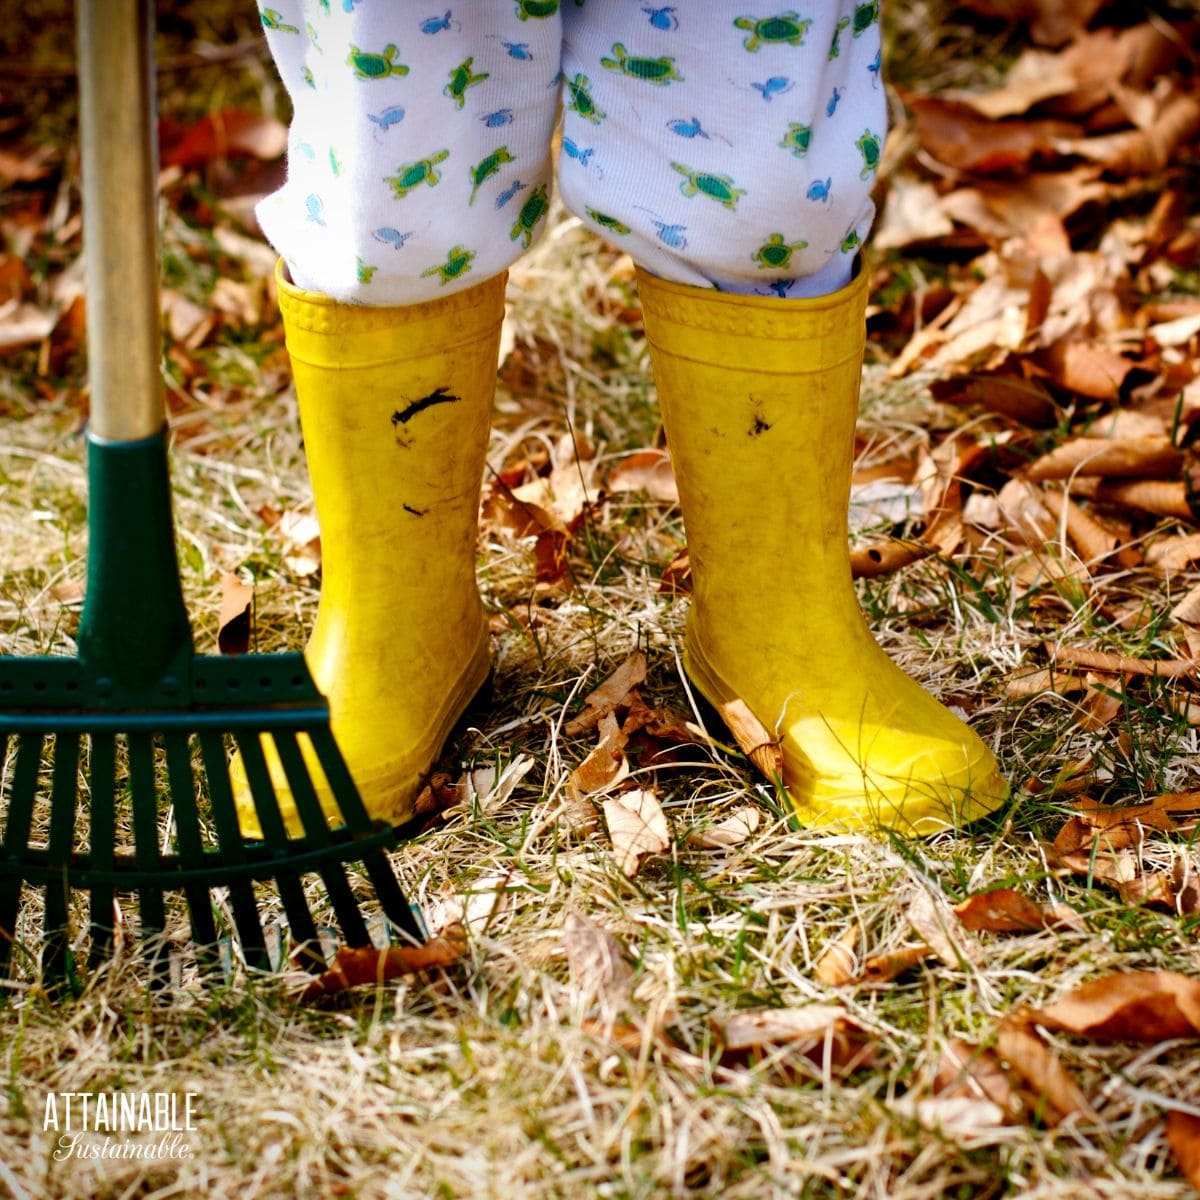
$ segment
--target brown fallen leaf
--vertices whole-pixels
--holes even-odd
[[[1140,479],[1125,481],[1078,477],[1072,483],[1072,491],[1076,494],[1103,504],[1135,508],[1153,514],[1190,519],[1194,516],[1187,501],[1186,486],[1182,481]]]
[[[585,697],[583,710],[564,726],[564,731],[572,737],[597,726],[601,718],[625,702],[631,690],[646,679],[647,661],[642,651],[635,651],[602,683]]]
[[[794,1009],[750,1009],[738,1011],[723,1017],[713,1017],[711,1023],[721,1042],[723,1052],[742,1052],[785,1045],[792,1047],[817,1064],[823,1063],[827,1056],[831,1066],[843,1071],[850,1071],[871,1061],[873,1053],[867,1033],[850,1018],[845,1008],[838,1005],[813,1004]]]
[[[1033,1094],[1035,1112],[1047,1105],[1039,1114],[1051,1125],[1073,1114],[1095,1119],[1095,1115],[1087,1100],[1054,1051],[1029,1024],[1029,1013],[1019,1011],[1002,1021],[997,1032],[996,1048],[999,1055],[1028,1085]]]
[[[1067,337],[1048,346],[1034,355],[1034,360],[1047,374],[1051,380],[1071,392],[1099,400],[1116,401],[1132,372],[1138,369],[1135,362],[1103,346],[1081,337]]]
[[[723,849],[734,848],[744,843],[758,828],[762,819],[761,810],[748,806],[739,810],[731,816],[716,824],[692,831],[687,836],[688,844],[700,849]]]
[[[1173,1039],[1200,1036],[1200,980],[1171,970],[1108,974],[1074,989],[1042,1009],[1023,1010],[1024,1018],[1051,1030],[1069,1033],[1101,1042],[1129,1042],[1150,1044]]]
[[[642,861],[646,856],[663,852],[670,846],[670,831],[653,789],[635,789],[604,800],[603,811],[618,867],[629,879],[637,875]]]
[[[1145,559],[1148,566],[1165,577],[1188,570],[1196,561],[1200,560],[1200,534],[1188,534],[1186,535],[1174,535],[1155,540],[1146,550]],[[1182,619],[1173,610],[1172,615],[1178,620]],[[1197,605],[1196,615],[1200,617],[1200,605]]]
[[[1062,646],[1046,643],[1045,649],[1055,663],[1092,669],[1111,674],[1149,676],[1164,678],[1177,678],[1193,675],[1200,664],[1189,659],[1154,660],[1129,657],[1077,647]]]
[[[1076,723],[1083,730],[1096,731],[1107,727],[1123,710],[1124,704],[1120,682],[1111,677],[1089,672],[1085,678],[1085,693],[1077,708]]]
[[[1157,476],[1167,477],[1178,474],[1182,464],[1182,456],[1168,438],[1149,437],[1116,441],[1104,438],[1078,437],[1064,443],[1029,465],[1024,474],[1033,481],[1070,478],[1075,475],[1142,479]]]
[[[934,956],[934,951],[925,943],[918,946],[906,946],[897,950],[869,956],[863,963],[862,980],[875,984],[886,983],[902,975],[915,966]]]
[[[826,986],[835,987],[852,982],[858,975],[858,959],[856,951],[860,938],[860,927],[856,924],[852,924],[837,937],[826,946],[816,964],[814,973],[818,981]]]
[[[783,764],[783,752],[781,747],[752,712],[747,704],[739,697],[721,704],[718,711],[740,748],[766,778],[772,782],[782,774]]]
[[[1072,138],[1078,131],[1073,124],[1056,120],[995,121],[982,117],[968,104],[931,95],[921,95],[899,89],[905,102],[913,110],[916,134],[923,148],[937,161],[957,170],[990,174],[1023,167],[1035,159],[1050,157],[1062,153],[1057,147],[1063,140]]]
[[[1200,1117],[1177,1110],[1172,1110],[1167,1117],[1166,1123],[1167,1139],[1181,1173],[1197,1191],[1200,1191]]]
[[[468,950],[467,934],[460,924],[452,924],[444,929],[438,936],[419,946],[393,946],[381,950],[373,947],[339,949],[330,969],[309,982],[298,998],[305,1002],[344,991],[350,987],[366,984],[379,984],[393,978],[438,966],[447,966],[461,959]]]
[[[204,117],[187,126],[166,118],[160,119],[159,127],[160,161],[163,166],[200,166],[213,159],[231,156],[247,156],[268,160],[282,157],[287,147],[287,128],[281,121],[259,114],[233,109],[227,109]]]
[[[953,1138],[957,1142],[968,1139],[974,1146],[980,1139],[991,1140],[1004,1136],[1004,1126],[1010,1123],[1007,1113],[998,1105],[989,1100],[962,1096],[917,1097],[911,1093],[898,1098],[888,1106],[888,1114],[892,1119],[908,1120],[925,1129],[933,1131],[945,1138]]]
[[[944,898],[922,888],[906,908],[905,917],[909,924],[942,962],[951,967],[960,968],[969,963],[978,965],[983,959],[982,948],[975,940],[967,936],[965,924],[956,919],[955,912]]]
[[[1054,923],[1053,918],[1036,903],[1014,889],[999,888],[986,892],[973,894],[953,908],[965,928],[974,931],[1003,932],[1025,932],[1046,927]]]
[[[1121,539],[1071,501],[1069,497],[1054,488],[1045,488],[1042,494],[1042,502],[1053,517],[1065,526],[1066,533],[1085,565],[1092,571],[1118,550]]]
[[[321,567],[321,553],[320,530],[317,518],[312,514],[289,510],[281,513],[271,528],[284,539],[283,562],[293,574],[303,577],[315,574]]]
[[[852,578],[876,578],[892,574],[906,566],[928,556],[934,552],[934,547],[917,542],[891,538],[870,545],[853,548],[850,555]]]
[[[220,576],[221,602],[218,623],[218,646],[221,653],[231,655],[246,653],[249,649],[252,631],[252,609],[254,593],[253,585],[245,584],[236,573],[225,572]]]
[[[614,1020],[628,1003],[634,980],[634,974],[626,949],[616,936],[583,914],[571,909],[564,915],[563,942],[576,996],[585,1008],[598,1002],[607,1020]]]
[[[689,595],[692,591],[692,582],[689,552],[686,547],[675,555],[663,571],[659,588],[660,593],[671,595]]]
[[[1019,699],[1049,691],[1061,695],[1067,695],[1085,690],[1086,684],[1083,676],[1062,670],[1056,670],[1052,666],[1007,677],[1002,687],[1003,694],[1009,699]]]
[[[600,740],[579,766],[572,771],[569,777],[569,786],[582,795],[600,794],[618,785],[629,775],[630,767],[623,750],[627,739],[614,714],[609,712],[599,722]]]
[[[669,456],[665,450],[650,449],[636,452],[623,459],[608,475],[606,485],[609,492],[643,492],[651,499],[662,503],[679,504],[679,495]]]
[[[965,7],[986,16],[1029,27],[1034,40],[1041,45],[1060,45],[1070,40],[1086,27],[1101,6],[1102,0],[965,0]]]
[[[1004,373],[989,374],[977,373],[935,380],[930,385],[930,391],[937,400],[944,403],[981,406],[989,411],[1014,419],[1022,424],[1037,427],[1053,425],[1059,417],[1059,409],[1046,389],[1036,381]]]
[[[1189,144],[1200,132],[1200,100],[1191,95],[1176,95],[1167,101],[1149,127],[1097,137],[1082,138],[1067,136],[1058,143],[1058,148],[1065,153],[1075,154],[1100,163],[1112,174],[1122,177],[1151,175],[1167,166],[1181,146]]]
[[[1025,1114],[1025,1106],[1019,1091],[1014,1088],[995,1051],[956,1038],[949,1041],[941,1056],[933,1083],[933,1089],[936,1095],[986,1100],[996,1105],[1010,1122],[1020,1121]]]

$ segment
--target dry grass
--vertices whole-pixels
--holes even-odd
[[[1176,1196],[1161,1130],[1162,1101],[1200,1100],[1200,1075],[1188,1049],[1060,1048],[1099,1110],[1100,1123],[945,1134],[917,1126],[895,1099],[926,1091],[948,1037],[987,1041],[1003,1013],[1111,969],[1196,968],[1195,928],[1048,873],[1037,840],[1053,832],[1065,805],[1023,792],[1000,826],[918,844],[792,830],[741,760],[692,747],[685,764],[654,770],[676,843],[631,882],[619,872],[603,832],[575,838],[558,823],[567,775],[591,746],[561,732],[580,695],[637,645],[650,654],[649,694],[683,709],[690,703],[676,664],[684,602],[657,594],[657,575],[682,542],[677,513],[619,496],[594,514],[593,540],[576,548],[577,589],[554,602],[533,606],[530,546],[495,532],[482,540],[479,575],[490,608],[533,613],[528,630],[512,621],[498,637],[496,704],[451,750],[458,763],[477,766],[530,753],[536,766],[497,813],[457,810],[394,856],[407,888],[433,925],[471,909],[471,955],[462,967],[359,996],[343,1011],[297,1010],[278,981],[243,977],[155,1001],[128,963],[95,980],[75,1003],[51,1004],[21,971],[3,1010],[2,1177],[15,1196],[534,1196],[698,1194],[896,1197],[1025,1195]],[[604,457],[644,444],[653,433],[642,344],[616,317],[628,299],[627,267],[559,212],[552,233],[514,273],[512,327],[536,369],[538,401],[503,389],[490,463],[497,469],[534,439],[558,440],[569,425]],[[976,594],[943,563],[922,563],[862,593],[884,645],[938,695],[978,697],[972,716],[1018,783],[1087,753],[1111,754],[1111,737],[1077,733],[1067,703],[1051,696],[1005,705],[997,687],[1049,620],[1009,594],[1000,570]],[[250,562],[258,579],[261,649],[297,646],[317,595],[313,580],[290,578],[254,510],[268,499],[284,508],[308,503],[289,398],[249,392],[199,446],[179,445],[174,469],[186,585],[203,646],[211,648],[219,570]],[[10,558],[2,594],[5,650],[65,649],[75,615],[52,590],[82,576],[80,439],[73,413],[40,410],[15,425],[1,456],[0,518]],[[953,899],[998,882],[1080,909],[1080,929],[989,938],[984,966],[939,964],[878,987],[825,989],[813,974],[822,947],[856,921],[876,952],[905,943],[904,904],[922,888]],[[55,1164],[41,1118],[46,1093],[114,1089],[195,1091],[201,1098],[196,1160],[158,1168],[137,1163]],[[723,1059],[710,1022],[739,1008],[838,1001],[877,1041],[877,1063],[845,1077],[784,1051],[741,1062]],[[612,1039],[604,1034],[605,998],[569,972],[563,922],[576,910],[621,938],[636,966],[632,1000]],[[869,440],[920,435],[940,414],[915,391],[895,409],[871,372],[862,428]],[[1152,710],[1129,711],[1129,727],[1173,787],[1193,780],[1194,733],[1175,730],[1166,746]],[[747,844],[725,852],[692,849],[685,835],[750,803],[769,817]],[[571,311],[560,301],[565,277],[586,303]]]
[[[919,1125],[898,1100],[926,1095],[948,1039],[989,1042],[1002,1015],[1111,970],[1198,969],[1197,920],[1126,904],[1098,885],[1053,874],[1042,851],[1070,806],[1047,786],[1067,762],[1093,757],[1100,796],[1114,801],[1197,784],[1197,732],[1167,714],[1160,686],[1138,685],[1109,731],[1080,731],[1072,701],[1050,694],[1006,702],[999,685],[1048,634],[1137,653],[1150,633],[1125,633],[1049,582],[1022,594],[1007,579],[1002,551],[978,581],[947,561],[928,560],[859,590],[881,644],[933,693],[961,705],[1004,764],[1017,798],[998,822],[925,841],[815,834],[789,826],[774,796],[739,756],[690,746],[683,762],[638,770],[658,785],[675,841],[632,881],[620,873],[603,830],[581,836],[562,821],[567,776],[593,744],[562,732],[580,697],[637,646],[650,657],[646,696],[687,712],[693,703],[677,664],[686,601],[658,593],[659,574],[684,542],[678,512],[625,494],[608,498],[572,542],[573,590],[536,603],[531,542],[485,530],[478,555],[481,588],[497,629],[495,703],[446,753],[454,771],[531,755],[535,766],[499,810],[453,809],[393,857],[408,892],[433,926],[466,915],[471,953],[461,966],[357,995],[342,1009],[297,1008],[280,979],[242,974],[155,998],[131,960],[113,965],[72,1002],[51,1002],[22,963],[0,1008],[0,1189],[16,1197],[661,1196],[930,1198],[937,1197],[1185,1197],[1161,1129],[1168,1106],[1200,1107],[1200,1063],[1187,1043],[1136,1049],[1055,1041],[1100,1119],[954,1132]],[[184,584],[201,651],[214,650],[219,573],[242,568],[257,581],[258,649],[299,648],[317,599],[315,578],[292,575],[257,510],[310,506],[292,396],[246,341],[223,345],[208,368],[214,402],[182,418],[173,466]],[[522,367],[503,374],[489,463],[493,469],[568,435],[593,447],[601,463],[654,442],[657,421],[641,335],[625,316],[633,302],[629,266],[556,208],[550,233],[512,273],[510,320]],[[84,570],[82,438],[77,404],[29,400],[35,361],[16,354],[0,382],[7,431],[0,447],[0,651],[11,654],[70,652]],[[1079,910],[1077,928],[981,937],[983,963],[930,963],[886,985],[826,988],[814,974],[821,951],[853,923],[876,954],[911,940],[903,909],[921,890],[953,900],[995,884]],[[57,1163],[41,1117],[47,1093],[117,1090],[199,1094],[195,1158],[159,1167],[136,1162]],[[782,1049],[740,1059],[722,1053],[712,1022],[741,1008],[842,1003],[875,1043],[875,1062],[848,1074]],[[861,425],[868,460],[893,457],[961,418],[930,402],[921,380],[896,387],[868,368]],[[621,940],[634,970],[628,1003],[569,967],[567,914],[580,912]],[[747,843],[725,851],[694,849],[686,835],[749,805],[766,818]],[[954,78],[942,41],[922,42],[922,7],[898,32]],[[166,248],[186,262],[188,230],[171,223]],[[1151,591],[1136,581],[1154,615],[1171,607],[1166,585]]]

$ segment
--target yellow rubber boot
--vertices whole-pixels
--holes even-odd
[[[354,307],[296,288],[277,271],[279,296],[298,399],[308,465],[321,532],[322,582],[317,616],[305,654],[315,680],[330,702],[332,730],[371,816],[396,823],[408,818],[423,778],[457,719],[486,679],[490,666],[488,630],[475,579],[476,530],[504,307],[504,275],[443,299],[402,307]],[[243,833],[261,835],[239,758],[231,767]],[[302,833],[281,766],[263,739],[289,832]],[[323,808],[334,825],[342,819],[314,759],[309,760]]]
[[[785,786],[802,823],[859,829],[888,827],[922,835],[971,821],[1001,805],[1008,791],[994,758],[978,737],[892,662],[876,643],[861,613],[850,576],[847,511],[863,347],[866,275],[834,295],[797,301],[734,295],[667,282],[639,271],[639,287],[656,383],[683,510],[694,586],[685,647],[685,668],[703,695],[716,706],[739,696],[782,743]]]

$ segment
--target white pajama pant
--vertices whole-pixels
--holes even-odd
[[[259,9],[270,47],[294,106],[286,184],[258,206],[260,224],[299,285],[345,302],[388,305],[420,302],[472,286],[506,269],[543,230],[551,185],[551,137],[561,96],[564,130],[557,180],[572,213],[652,273],[679,283],[791,298],[829,293],[845,285],[874,215],[870,194],[886,129],[877,0],[782,0],[804,6],[789,10],[753,0],[679,0],[673,5],[614,0],[270,0]]]

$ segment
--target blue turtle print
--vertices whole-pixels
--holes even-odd
[[[499,194],[495,202],[495,208],[498,210],[502,209],[518,192],[527,188],[527,184],[519,180],[517,180],[507,188]]]
[[[563,149],[567,156],[578,161],[582,167],[586,167],[594,152],[593,148],[580,148],[570,138],[564,137],[562,143]]]
[[[413,235],[413,231],[403,233],[395,228],[383,226],[374,230],[372,236],[378,241],[391,245],[399,251]]]
[[[685,224],[670,224],[660,218],[648,209],[638,206],[639,210],[649,213],[655,229],[655,234],[661,242],[673,249],[682,250],[686,248],[688,241],[683,235],[687,228]]]
[[[674,16],[676,10],[673,6],[658,7],[658,8],[643,6],[641,11],[648,16],[650,25],[657,29],[664,30],[673,30],[679,27],[678,18]]]
[[[392,126],[402,121],[406,115],[404,107],[398,105],[393,105],[376,114],[368,114],[368,120],[379,126],[380,130],[386,133]]]
[[[441,17],[430,17],[421,22],[420,29],[423,34],[434,35],[444,30],[450,30],[451,24],[452,10],[447,9]]]
[[[673,119],[667,123],[667,128],[678,135],[689,139],[699,137],[709,140],[709,134],[704,131],[698,118],[693,117],[689,120],[679,118]]]
[[[444,294],[504,268],[545,221],[549,206],[545,134],[555,102],[567,109],[559,146],[564,203],[591,227],[618,239],[640,264],[682,281],[771,297],[811,296],[809,278],[829,259],[817,288],[855,258],[870,221],[869,186],[878,169],[886,118],[880,74],[878,0],[837,0],[826,7],[687,4],[682,1],[501,0],[469,9],[459,0],[407,5],[389,0],[257,0],[271,46],[283,57],[290,44],[285,81],[296,102],[286,203],[263,209],[263,228],[284,259],[298,262],[307,285],[353,302],[356,279],[365,304],[404,304]],[[790,268],[749,259],[775,242],[750,243],[735,214],[754,198],[756,222],[775,193],[789,196],[791,226],[776,216],[761,228],[790,230],[782,248],[796,249],[802,232],[811,244]],[[412,152],[405,131],[444,126],[444,147],[427,158],[397,162]],[[438,169],[451,147],[464,147],[459,168]],[[322,90],[322,106],[305,92],[304,82]],[[632,170],[640,189],[631,193],[624,181]],[[329,254],[330,239],[349,253]],[[382,157],[379,172],[360,170]],[[394,159],[384,147],[404,145]]]
[[[765,101],[770,102],[774,96],[784,94],[794,86],[789,78],[782,76],[773,76],[761,83],[751,83],[751,87],[760,92]]]

